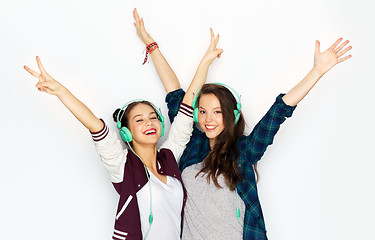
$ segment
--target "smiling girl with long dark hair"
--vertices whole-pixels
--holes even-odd
[[[313,67],[306,77],[286,94],[280,94],[274,103],[262,119],[256,125],[248,136],[244,135],[244,121],[241,111],[241,104],[236,92],[229,87],[221,84],[204,84],[210,64],[223,52],[217,46],[219,36],[215,37],[211,29],[211,43],[197,70],[189,89],[196,93],[192,105],[194,109],[194,119],[199,125],[202,131],[195,127],[191,138],[180,160],[180,168],[188,196],[185,211],[183,235],[182,239],[190,240],[229,239],[263,240],[267,239],[264,219],[257,192],[256,165],[265,152],[268,146],[272,144],[276,133],[286,118],[291,117],[296,106],[306,95],[324,74],[337,64],[348,59],[352,56],[342,56],[352,48],[350,47],[343,48],[348,44],[348,40],[341,44],[342,38],[338,39],[331,47],[324,52],[320,52],[320,43],[316,41]],[[168,87],[168,82],[163,82],[166,89],[171,89],[166,98],[169,110],[169,118],[173,121],[184,93],[182,89]]]

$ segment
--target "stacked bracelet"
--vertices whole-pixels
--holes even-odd
[[[143,65],[147,62],[148,58],[148,54],[151,54],[154,50],[158,48],[158,44],[155,42],[153,42],[146,46],[146,55],[144,60]]]

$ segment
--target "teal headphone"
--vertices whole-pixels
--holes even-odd
[[[138,103],[146,102],[151,104],[157,115],[161,125],[161,137],[160,135],[161,138],[164,134],[165,129],[164,118],[160,111],[155,105],[150,102],[141,99],[137,99],[128,102],[121,108],[117,116],[117,127],[119,131],[119,133],[124,142],[131,142],[132,140],[132,135],[130,131],[127,127],[123,126],[122,125],[121,120],[125,112],[126,111],[124,109],[128,107],[131,103],[133,103],[140,102]],[[123,114],[120,114],[123,109],[124,111],[121,113]]]
[[[147,168],[140,157],[133,149],[129,143],[132,141],[132,135],[130,131],[126,126],[122,127],[121,120],[125,112],[125,110],[124,109],[128,107],[131,103],[140,102],[138,103],[146,102],[150,104],[151,104],[157,115],[161,125],[161,138],[164,134],[165,128],[164,122],[164,118],[161,113],[159,109],[153,104],[150,102],[141,99],[137,99],[129,102],[124,105],[120,110],[117,116],[117,127],[119,131],[119,133],[123,141],[126,142],[130,149],[141,161],[144,167],[146,174],[146,175],[148,182],[150,194],[150,212],[148,222],[149,220],[149,228],[143,239],[145,240],[150,232],[151,226],[153,222],[152,203],[152,194],[151,185],[149,177],[147,170]],[[120,114],[122,110],[124,110],[121,115]]]
[[[230,87],[229,86],[222,83],[210,83],[226,87],[227,89],[231,91],[232,94],[236,100],[237,104],[236,105],[236,109],[234,110],[235,120],[235,124],[238,122],[241,114],[240,112],[241,108],[240,97],[235,90]],[[201,87],[194,96],[192,104],[193,110],[193,115],[194,121],[198,123],[198,116],[199,110],[197,100],[198,102],[198,97],[201,90]]]

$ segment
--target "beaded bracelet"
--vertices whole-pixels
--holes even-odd
[[[157,47],[158,49],[158,44],[155,42],[153,42],[146,46],[146,55],[144,60],[143,65],[147,62],[148,58],[148,54],[151,54]]]

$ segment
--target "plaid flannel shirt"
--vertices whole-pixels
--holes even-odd
[[[295,108],[290,106],[286,105],[282,99],[283,94],[280,94],[274,103],[266,114],[254,128],[252,132],[247,136],[243,135],[238,140],[238,146],[240,154],[238,161],[238,167],[241,179],[237,186],[238,194],[244,202],[246,207],[244,219],[243,240],[263,240],[267,239],[265,225],[257,191],[256,179],[253,166],[263,155],[267,147],[273,143],[273,139],[279,128],[286,118],[291,116]],[[180,168],[181,172],[187,167],[203,161],[210,151],[209,140],[203,132],[194,127],[192,136],[184,151],[180,161]],[[182,89],[171,92],[166,96],[168,110],[168,115],[172,123],[178,112],[179,107],[185,93]]]

